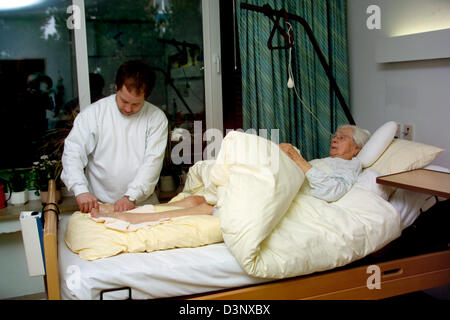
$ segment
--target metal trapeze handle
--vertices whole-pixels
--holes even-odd
[[[329,65],[324,55],[321,50],[317,40],[313,33],[311,28],[304,18],[300,16],[287,13],[285,9],[277,10],[272,9],[268,4],[262,6],[258,6],[252,5],[245,3],[241,3],[241,8],[246,10],[258,12],[263,13],[271,19],[276,25],[272,31],[274,34],[274,30],[277,29],[280,31],[280,27],[278,22],[281,17],[299,22],[303,27],[315,51],[324,70],[328,77],[330,84],[334,91],[339,101],[350,124],[356,124],[351,114],[348,106],[340,90],[332,73],[331,67]],[[273,16],[279,17],[278,18],[275,23]],[[286,30],[282,30],[282,34],[286,34]]]

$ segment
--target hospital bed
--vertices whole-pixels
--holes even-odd
[[[223,242],[195,248],[183,248],[147,253],[124,253],[112,257],[90,261],[81,260],[78,255],[69,250],[64,242],[64,235],[67,218],[58,219],[59,208],[51,202],[54,195],[54,183],[49,183],[49,204],[44,208],[45,220],[44,240],[46,268],[46,286],[49,299],[146,299],[169,298],[194,299],[237,299],[244,300],[267,299],[271,300],[284,299],[380,299],[450,284],[450,252],[447,238],[431,239],[436,231],[426,233],[414,232],[421,229],[415,223],[422,217],[431,220],[438,219],[435,225],[445,228],[441,219],[446,219],[449,207],[448,200],[431,196],[424,196],[418,201],[419,194],[404,190],[397,190],[403,194],[396,203],[391,202],[402,215],[402,225],[407,226],[403,231],[402,236],[379,251],[346,266],[327,271],[281,280],[272,280],[248,276],[239,265]],[[372,269],[367,268],[372,265],[380,267],[381,289],[369,288],[368,281]],[[421,214],[416,221],[419,212],[430,208],[442,207],[436,212]]]
[[[403,235],[379,250],[347,265],[329,270],[277,280],[252,276],[245,272],[224,242],[193,248],[182,248],[146,253],[125,253],[93,261],[82,260],[65,245],[64,236],[67,220],[63,218],[59,223],[56,217],[57,205],[50,204],[46,216],[44,241],[47,272],[46,281],[49,299],[155,299],[162,298],[239,300],[280,299],[381,299],[450,284],[450,253],[446,230],[430,230],[430,225],[446,228],[449,200],[398,189],[390,202],[401,215]],[[370,283],[371,275],[377,276],[377,271],[379,277],[375,288]],[[269,14],[287,15],[285,12],[276,12],[265,7]],[[350,123],[354,123],[346,106],[342,103]],[[49,196],[55,193],[50,183]],[[328,72],[330,83],[334,83],[332,75]],[[339,87],[333,86],[339,97]],[[307,33],[313,43],[313,34]],[[315,50],[319,57],[321,50]],[[429,209],[426,214],[418,214]],[[438,221],[431,225],[430,220]],[[328,66],[322,63],[326,71]],[[425,224],[419,225],[425,218]],[[443,237],[435,237],[436,233]]]

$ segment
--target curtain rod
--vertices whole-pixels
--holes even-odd
[[[263,6],[257,6],[246,3],[241,3],[241,8],[246,10],[253,11],[265,14],[267,16],[287,17],[291,20],[297,21],[302,25],[305,30],[312,45],[329,79],[332,88],[333,88],[338,99],[350,124],[356,124],[351,114],[348,106],[333,76],[331,68],[328,64],[326,59],[324,55],[321,50],[316,38],[313,33],[312,30],[306,20],[300,16],[291,14],[283,10],[276,10],[271,8],[270,5],[266,4]]]

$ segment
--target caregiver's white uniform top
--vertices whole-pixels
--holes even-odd
[[[346,193],[347,193],[356,182],[359,175],[362,169],[362,164],[358,158],[354,158],[350,160],[334,157],[329,157],[322,159],[332,171],[326,172],[316,167],[313,160],[311,163],[312,167],[305,175],[311,188],[309,191],[310,194],[320,199],[330,202],[335,201],[342,197]]]
[[[121,115],[116,102],[115,94],[98,101],[87,107],[76,117],[73,128],[65,141],[62,160],[63,166],[61,177],[67,188],[77,196],[82,193],[89,192],[105,203],[114,203],[125,195],[138,201],[147,199],[154,191],[162,166],[167,140],[167,119],[165,115],[160,109],[146,101],[139,112],[130,116]]]

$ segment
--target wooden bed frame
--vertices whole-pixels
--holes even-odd
[[[380,289],[375,288],[369,289],[367,285],[369,278],[369,284],[377,276],[376,272],[368,270],[368,265],[345,268],[267,283],[240,288],[235,288],[218,292],[202,294],[179,298],[186,299],[207,300],[211,299],[228,300],[285,300],[308,299],[381,299],[450,284],[450,250],[447,250],[378,263],[379,271]],[[46,274],[45,278],[48,300],[59,300],[61,296],[59,283],[57,245],[58,209],[55,200],[55,181],[49,181],[49,203],[44,208],[45,219],[44,236],[44,245],[46,269]]]

